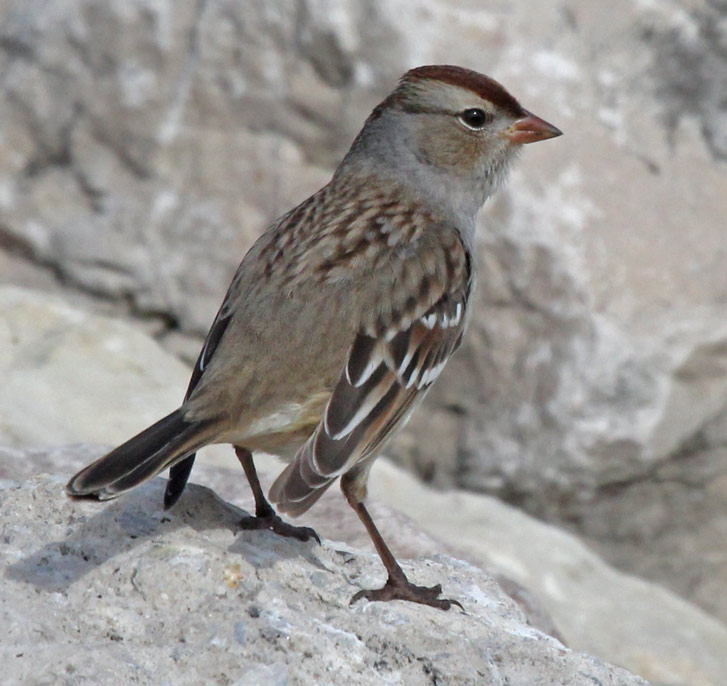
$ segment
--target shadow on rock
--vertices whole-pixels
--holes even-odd
[[[13,534],[18,528],[32,526],[31,519],[46,521],[49,538],[64,524],[68,534],[61,540],[47,540],[37,549],[27,554],[17,551],[15,556],[21,558],[6,568],[5,576],[10,579],[33,585],[39,590],[50,592],[64,591],[94,568],[140,545],[154,545],[157,538],[159,547],[169,547],[170,533],[187,527],[206,534],[212,545],[244,558],[255,567],[268,567],[281,559],[302,556],[310,562],[320,565],[310,549],[312,544],[282,538],[268,531],[242,531],[238,522],[248,513],[224,501],[208,488],[190,484],[179,502],[171,510],[165,511],[161,504],[166,480],[157,478],[112,501],[75,500],[65,497],[63,479],[56,477],[50,482],[37,483],[27,506],[10,502],[12,490],[5,492],[4,522],[3,538],[5,553],[12,556]]]

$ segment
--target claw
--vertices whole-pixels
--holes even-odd
[[[356,593],[352,598],[349,604],[353,604],[362,598],[371,601],[379,601],[402,600],[430,606],[446,611],[454,605],[464,611],[463,606],[456,600],[439,598],[442,589],[440,584],[430,587],[417,586],[411,583],[404,577],[400,579],[389,577],[385,585],[381,589],[363,590]]]
[[[269,530],[281,536],[295,538],[303,542],[313,539],[320,545],[321,541],[315,530],[309,527],[301,526],[294,526],[284,521],[276,514],[262,516],[247,516],[242,519],[239,524],[242,529],[249,530],[257,530],[264,529]]]

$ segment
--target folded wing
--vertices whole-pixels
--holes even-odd
[[[389,323],[358,333],[351,347],[346,362],[317,429],[271,488],[270,497],[280,511],[295,515],[305,512],[337,477],[355,468],[363,468],[377,453],[392,434],[407,418],[439,375],[450,356],[459,347],[464,329],[470,281],[469,268],[459,270],[459,278],[455,288],[444,288],[438,299],[424,311],[415,313],[413,318],[393,316]]]

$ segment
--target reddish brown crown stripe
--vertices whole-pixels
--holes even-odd
[[[524,115],[524,110],[518,102],[500,83],[493,79],[468,69],[449,65],[420,66],[411,70],[402,77],[401,86],[420,80],[435,80],[469,90],[485,100],[515,116]]]

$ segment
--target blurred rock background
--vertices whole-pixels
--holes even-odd
[[[240,257],[269,222],[324,184],[369,111],[407,68],[424,63],[458,63],[496,76],[530,109],[562,128],[565,137],[524,151],[508,185],[482,213],[476,314],[462,350],[389,452],[397,461],[437,488],[459,488],[492,495],[577,535],[619,569],[661,584],[725,623],[727,614],[727,210],[727,2],[720,0],[547,1],[363,0],[236,1],[232,0],[0,0],[0,281],[61,295],[76,308],[127,318],[187,362],[194,358]],[[90,432],[73,440],[106,441],[134,401],[110,372],[98,386],[119,385],[118,414],[79,418],[88,406],[73,396],[59,407],[22,395],[54,341],[52,329],[25,360],[4,353],[15,382],[0,389],[2,442],[24,447],[50,446],[64,438],[44,428],[74,421]],[[85,380],[81,354],[67,358],[61,389]],[[171,407],[150,408],[150,420]],[[27,324],[44,321],[31,310]],[[181,399],[183,386],[167,391]]]

